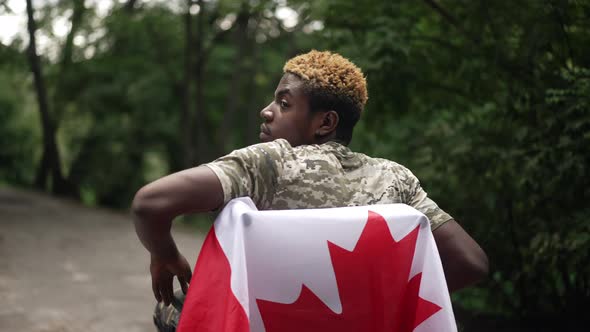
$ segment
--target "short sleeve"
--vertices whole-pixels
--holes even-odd
[[[231,152],[231,153],[205,165],[211,169],[217,176],[221,183],[224,195],[224,204],[235,198],[240,197],[249,196],[259,209],[266,209],[271,206],[274,194],[277,190],[278,183],[282,170],[282,157],[285,149],[291,149],[289,143],[283,140],[277,140],[272,142],[253,145]]]
[[[431,225],[431,230],[434,230],[453,218],[439,207],[433,200],[429,198],[421,186],[419,181],[415,175],[410,171],[406,169],[407,173],[406,178],[404,182],[407,186],[405,192],[405,203],[413,207],[428,217]]]

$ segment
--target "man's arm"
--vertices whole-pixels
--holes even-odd
[[[433,233],[441,259],[449,291],[452,292],[471,285],[484,278],[488,273],[489,268],[488,263],[488,259],[485,253],[472,237],[468,235],[462,227],[453,220],[446,222],[434,230]]]
[[[433,234],[441,259],[448,287],[451,292],[469,286],[486,277],[488,270],[488,260],[486,254],[473,238],[448,214],[438,207],[436,203],[428,197],[414,174],[408,169],[402,167],[401,171],[406,173],[402,178],[401,185],[407,185],[406,199],[405,203],[413,207],[428,217],[433,227]]]
[[[170,233],[172,219],[183,214],[212,211],[220,207],[223,203],[223,191],[220,181],[212,170],[205,166],[201,166],[169,175],[153,182],[141,188],[136,194],[132,204],[132,211],[136,232],[141,242],[151,254],[150,270],[152,278],[152,286],[156,299],[169,304],[173,296],[172,278],[176,275],[185,294],[191,277],[190,266],[184,257],[180,254]]]

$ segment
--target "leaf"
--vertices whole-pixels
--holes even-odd
[[[376,213],[370,211],[368,220],[357,244],[352,252],[328,242],[329,251],[331,256],[342,306],[342,313],[335,313],[320,300],[310,289],[303,285],[299,297],[294,303],[286,304],[257,299],[257,303],[264,322],[267,332],[278,331],[385,331],[392,332],[413,331],[413,329],[442,308],[419,297],[421,272],[408,281],[418,234],[418,227],[398,242],[394,240],[383,217]]]

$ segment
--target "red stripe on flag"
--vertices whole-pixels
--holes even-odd
[[[249,325],[248,318],[243,308],[231,290],[231,268],[229,262],[222,249],[216,236],[214,227],[212,227],[203,244],[183,307],[177,331],[182,332],[196,331],[201,332],[249,332]]]

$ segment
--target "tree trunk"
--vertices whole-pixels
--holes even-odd
[[[203,74],[204,70],[203,65],[199,60],[194,71],[195,75],[195,110],[194,115],[196,131],[196,151],[194,151],[194,157],[192,161],[192,165],[200,164],[208,160],[210,155],[209,148],[212,142],[208,139],[209,135],[207,134],[208,128],[206,118],[206,113],[204,107],[204,79]]]
[[[60,163],[60,158],[55,138],[56,132],[54,123],[49,110],[46,87],[44,82],[40,60],[36,50],[36,40],[35,36],[36,26],[33,13],[32,0],[26,0],[26,7],[28,19],[29,45],[27,50],[29,63],[34,79],[34,84],[39,107],[43,138],[43,149],[41,161],[38,168],[35,182],[35,186],[42,190],[46,189],[48,177],[51,176],[52,182],[52,189],[54,193],[61,193],[64,188],[65,181],[62,174]]]
[[[219,155],[226,153],[230,146],[232,137],[231,133],[235,132],[233,125],[233,121],[236,116],[240,104],[246,104],[242,102],[243,95],[242,91],[244,74],[246,74],[246,65],[248,42],[248,23],[250,16],[248,5],[246,2],[243,2],[239,13],[236,20],[236,28],[234,32],[234,44],[238,46],[234,61],[235,67],[233,71],[228,93],[227,104],[220,126],[220,130],[218,130],[217,145],[218,151],[215,153]]]
[[[56,87],[52,102],[53,100],[52,107],[54,114],[56,123],[59,123],[63,113],[63,108],[65,108],[65,95],[67,95],[67,89],[66,84],[70,68],[73,61],[72,58],[74,46],[73,44],[73,40],[82,22],[83,15],[85,11],[85,0],[75,0],[71,21],[70,30],[67,35],[60,57],[60,71],[55,85]]]
[[[135,0],[129,0],[125,3],[124,8],[124,10],[130,13],[133,12],[135,6],[137,1]]]
[[[70,30],[67,35],[62,54],[61,59],[61,69],[62,73],[67,70],[67,69],[72,62],[73,44],[74,37],[77,32],[82,21],[83,15],[85,11],[85,7],[84,0],[75,0],[74,3],[73,14],[72,14]]]
[[[56,123],[59,123],[61,119],[67,103],[67,86],[66,84],[71,68],[74,45],[73,44],[73,40],[82,22],[83,15],[85,11],[85,0],[75,0],[71,22],[71,26],[66,39],[61,56],[60,63],[60,72],[57,78],[56,87],[53,97],[53,102],[52,106],[54,113]],[[72,167],[70,167],[70,174],[68,174],[64,184],[64,190],[67,195],[77,198],[80,198],[79,184],[79,175],[72,176],[71,171]]]
[[[247,146],[259,142],[259,128],[262,121],[259,113],[266,104],[260,104],[254,97],[258,88],[254,82],[248,86],[249,91],[248,95],[250,99],[248,99],[247,104],[248,105],[246,117],[247,121],[247,129],[245,135],[245,141]],[[256,45],[250,44],[250,55],[252,59],[251,67],[249,69],[249,75],[246,76],[253,79],[259,69],[259,53]],[[272,98],[271,93],[269,93],[269,99]]]
[[[56,85],[56,90],[53,100],[53,107],[56,111],[58,121],[67,101],[64,94],[67,89],[66,83],[68,78],[68,72],[72,70],[71,65],[73,61],[72,57],[74,48],[73,40],[83,21],[83,16],[86,11],[85,0],[74,0],[74,6],[71,21],[71,27],[64,44],[60,58],[60,71]],[[80,199],[80,193],[79,187],[86,175],[84,168],[94,149],[101,145],[97,140],[94,132],[95,128],[91,128],[83,140],[81,147],[70,166],[65,185],[69,195]],[[129,16],[133,14],[135,10],[136,0],[128,0],[119,10],[125,15]],[[125,46],[128,40],[125,35],[121,38],[116,40],[112,49],[114,54],[122,53],[121,48]]]
[[[204,53],[204,43],[205,31],[204,33],[205,8],[203,0],[198,0],[197,3],[200,8],[197,18],[197,26],[195,38],[196,56],[196,62],[194,70],[195,94],[195,111],[194,115],[196,132],[196,146],[195,157],[192,161],[193,165],[208,161],[209,155],[209,150],[208,146],[211,142],[207,140],[208,135],[207,133],[208,127],[206,119],[206,113],[204,109],[204,68],[205,64]]]
[[[187,11],[185,15],[185,54],[184,73],[182,89],[182,110],[180,127],[183,156],[183,167],[187,168],[191,167],[195,159],[195,154],[193,126],[193,118],[191,112],[191,97],[192,65],[194,50],[192,27],[192,20],[193,18],[190,12],[190,8],[193,1],[187,0]]]

